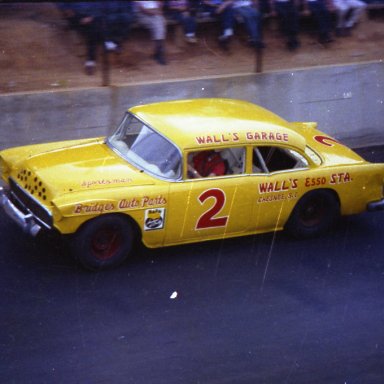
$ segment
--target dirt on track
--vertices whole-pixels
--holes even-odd
[[[0,93],[50,90],[102,86],[102,79],[100,57],[94,76],[84,74],[85,48],[82,38],[74,31],[68,29],[66,24],[54,3],[22,3],[0,4]],[[255,72],[256,66],[255,52],[247,46],[243,32],[238,29],[228,52],[221,50],[217,43],[218,28],[213,24],[200,24],[198,31],[199,43],[193,46],[187,45],[183,40],[179,30],[171,30],[167,39],[167,52],[168,64],[163,66],[156,63],[151,59],[152,45],[147,31],[134,30],[124,44],[121,54],[109,54],[110,70],[110,85],[119,85],[143,82],[150,82]],[[264,39],[267,47],[263,50],[263,72],[287,70],[316,66],[344,64],[382,60],[384,55],[384,18],[381,12],[374,17],[365,17],[349,37],[339,38],[325,47],[317,42],[315,35],[308,30],[303,30],[300,35],[301,47],[295,52],[288,51],[280,34],[275,20],[267,21],[264,26]]]

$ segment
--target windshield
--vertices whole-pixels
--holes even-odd
[[[181,175],[181,154],[177,147],[170,142],[165,138],[131,114],[126,114],[122,122],[114,134],[108,138],[107,143],[125,159],[138,168],[162,178],[178,179]]]

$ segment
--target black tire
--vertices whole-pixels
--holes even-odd
[[[285,227],[292,235],[298,238],[305,238],[317,236],[329,230],[340,215],[340,205],[337,196],[333,191],[327,190],[316,190],[307,193],[299,200],[291,214],[289,219]]]
[[[126,217],[119,215],[103,215],[89,221],[82,225],[71,240],[72,251],[77,260],[86,268],[92,270],[97,270],[111,268],[121,264],[127,257],[132,248],[134,240],[134,233],[131,222]]]

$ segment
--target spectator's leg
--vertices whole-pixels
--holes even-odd
[[[346,27],[345,22],[346,16],[348,12],[349,8],[345,3],[344,1],[336,0],[334,0],[334,4],[336,11],[337,15],[336,34],[338,36],[346,36],[347,34],[345,27]]]
[[[159,64],[166,65],[165,53],[165,49],[166,27],[166,22],[165,18],[161,15],[155,15],[151,16],[140,14],[138,17],[138,22],[150,31],[152,40],[154,41],[154,53],[153,57]]]
[[[288,7],[287,11],[288,17],[288,24],[287,35],[288,39],[289,49],[293,50],[299,47],[300,43],[298,38],[299,28],[299,16],[298,11],[295,4],[291,3],[287,3]]]
[[[314,17],[316,21],[318,26],[319,36],[319,42],[323,44],[331,42],[332,40],[330,33],[331,29],[331,24],[330,13],[327,9],[325,3],[318,1],[310,1],[309,4],[309,8]]]
[[[196,27],[197,29],[196,21],[194,17],[190,15],[186,15],[184,18],[184,23],[183,21],[185,35],[187,39],[187,42],[192,43],[192,44],[197,42],[196,37]]]
[[[233,35],[234,20],[234,16],[233,11],[231,7],[226,7],[219,16],[222,30],[222,34],[219,37],[219,41],[222,48],[226,50],[229,48],[229,44],[230,40]]]
[[[107,50],[111,50],[113,51],[117,49],[121,43],[122,41],[122,31],[124,26],[122,24],[118,17],[113,17],[111,16],[107,19],[106,23],[105,40],[105,45],[107,49]]]
[[[363,2],[359,0],[348,0],[347,4],[350,8],[351,6],[352,12],[350,17],[346,22],[346,28],[352,28],[358,23],[366,9],[367,5]]]
[[[261,46],[261,31],[260,27],[261,21],[260,13],[256,9],[249,7],[240,7],[234,9],[235,16],[238,16],[244,21],[247,32],[248,32],[251,45],[256,46]]]
[[[165,50],[166,27],[166,22],[165,18],[161,15],[153,15],[152,32],[153,39],[155,42],[155,49],[154,58],[158,63],[162,65],[166,65]]]
[[[275,6],[277,11],[280,24],[280,28],[287,41],[287,45],[288,49],[293,50],[299,47],[298,32],[299,29],[298,24],[298,13],[297,9],[295,5],[289,2],[277,2]]]
[[[192,16],[184,14],[180,12],[170,12],[171,17],[176,21],[182,25],[184,34],[187,42],[192,44],[197,42],[196,37],[196,24],[195,20]]]
[[[92,75],[94,72],[96,64],[97,47],[100,41],[101,35],[101,27],[97,24],[99,24],[99,20],[93,20],[90,24],[86,24],[81,26],[83,34],[84,34],[86,42],[86,47],[87,55],[85,65],[85,70],[87,74]]]
[[[252,7],[249,7],[251,17],[249,21],[254,29],[255,37],[255,46],[258,48],[264,48],[265,44],[263,43],[262,24],[262,14],[256,9]]]
[[[228,7],[221,13],[220,18],[223,33],[222,36],[226,37],[230,37],[233,35],[234,17],[232,8]]]

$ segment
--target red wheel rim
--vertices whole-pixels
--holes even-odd
[[[106,260],[112,258],[120,248],[122,244],[122,237],[120,231],[109,228],[105,228],[101,229],[93,236],[91,246],[94,256],[98,259],[102,260]]]

